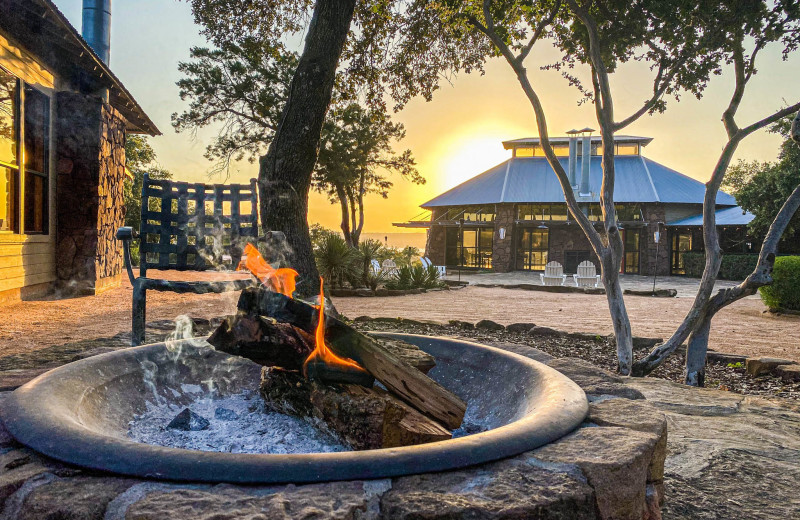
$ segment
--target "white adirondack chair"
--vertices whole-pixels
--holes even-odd
[[[372,261],[371,259],[371,267],[373,274],[377,275],[381,270],[381,266],[379,262],[377,260],[373,259]]]
[[[580,263],[577,269],[577,274],[573,275],[574,280],[576,287],[598,287],[600,282],[600,275],[596,275],[596,268],[593,262],[587,260]]]
[[[440,278],[444,278],[446,275],[446,266],[433,266],[438,271]],[[423,267],[427,269],[429,266],[433,265],[431,260],[426,257],[422,257],[421,260]]]
[[[395,274],[398,272],[397,265],[392,259],[387,259],[382,262],[381,266],[381,270],[388,275]]]
[[[555,261],[551,261],[546,264],[544,273],[540,274],[542,285],[549,286],[557,286],[564,285],[567,277],[563,272],[563,266],[559,263]]]

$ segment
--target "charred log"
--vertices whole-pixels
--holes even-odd
[[[277,366],[292,370],[300,370],[305,360],[314,348],[314,338],[303,330],[286,323],[281,323],[267,317],[243,313],[225,319],[207,341],[218,350],[230,354],[244,357],[264,366]]]
[[[362,450],[405,446],[451,439],[452,433],[439,423],[423,415],[384,390],[377,388],[367,388],[357,385],[330,385],[304,379],[301,373],[274,368],[266,367],[262,371],[262,377],[260,390],[268,408],[277,412],[318,419],[356,450]]]
[[[467,406],[460,398],[400,359],[375,340],[359,332],[335,318],[327,317],[325,322],[326,342],[335,354],[355,361],[369,372],[393,394],[418,411],[448,428],[455,429],[461,425]],[[241,312],[273,317],[280,322],[289,323],[309,333],[313,332],[316,326],[316,310],[311,304],[260,288],[246,288],[242,293],[238,305]]]

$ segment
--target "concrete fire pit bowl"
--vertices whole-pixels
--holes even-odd
[[[589,407],[583,390],[559,372],[543,364],[506,351],[466,341],[404,334],[381,334],[413,343],[437,358],[437,366],[429,375],[469,403],[468,416],[489,430],[451,440],[409,447],[363,451],[283,455],[218,453],[171,448],[134,442],[127,437],[128,424],[156,395],[183,406],[185,397],[169,390],[184,385],[199,385],[208,392],[212,386],[219,397],[258,387],[260,367],[250,361],[216,352],[202,340],[187,340],[143,346],[100,355],[57,368],[18,388],[3,404],[3,420],[10,433],[23,444],[54,459],[92,469],[133,476],[180,481],[246,483],[298,483],[381,478],[448,470],[506,458],[546,445],[570,433],[583,422]]]

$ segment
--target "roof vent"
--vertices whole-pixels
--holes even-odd
[[[591,133],[595,131],[588,127],[581,130],[582,138],[582,158],[581,179],[579,193],[580,196],[591,196],[590,183],[591,146]]]
[[[577,135],[581,131],[574,129],[566,132],[569,137],[569,150],[568,171],[568,175],[570,184],[574,189],[578,187],[577,182],[577,177],[576,173],[577,167]]]

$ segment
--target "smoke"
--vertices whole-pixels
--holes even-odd
[[[142,369],[144,385],[153,393],[156,405],[162,406],[165,402],[163,398],[159,395],[156,383],[157,383],[158,365],[152,361],[148,360],[144,360],[139,363]]]

